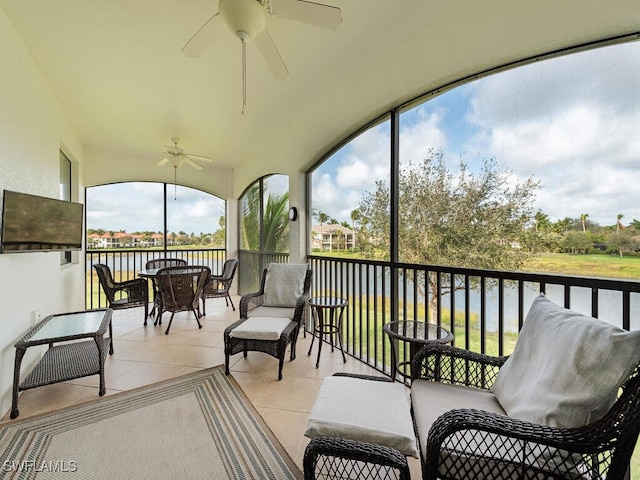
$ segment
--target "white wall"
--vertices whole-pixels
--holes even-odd
[[[76,183],[82,174],[82,146],[58,103],[0,7],[0,63],[2,70],[0,77],[0,190],[6,189],[57,198],[59,194],[59,152],[61,147],[74,163],[72,180]],[[83,256],[75,254],[76,264],[60,266],[60,252],[0,254],[0,417],[10,409],[15,349],[12,345],[31,327],[34,311],[39,310],[42,316],[62,312],[84,309],[84,263],[76,261]],[[30,369],[41,351],[28,352],[23,362],[23,370]],[[78,183],[72,190],[77,195],[85,188]],[[83,201],[83,196],[74,200]]]

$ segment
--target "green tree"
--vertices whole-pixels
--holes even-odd
[[[534,218],[536,231],[547,230],[551,227],[551,222],[548,215],[539,210],[536,213]]]
[[[263,217],[260,216],[260,187],[257,182],[247,192],[243,201],[242,234],[242,247],[253,251],[274,252],[287,252],[289,241],[288,234],[288,208],[289,196],[288,192],[281,194],[269,193],[264,209]],[[261,243],[261,230],[263,235]]]
[[[563,251],[576,254],[588,254],[594,244],[590,234],[588,232],[576,231],[567,231],[563,237],[561,244]]]
[[[614,249],[621,259],[624,251],[629,251],[638,246],[638,242],[633,239],[631,233],[625,230],[621,230],[610,236],[609,235],[608,242]]]
[[[322,228],[323,224],[328,222],[329,221],[329,217],[325,212],[319,211],[316,216],[316,218],[320,225],[322,231]]]
[[[441,153],[431,152],[431,156],[418,164],[411,163],[402,167],[399,176],[399,200],[398,237],[400,261],[428,265],[445,265],[486,269],[511,270],[520,268],[530,253],[520,247],[523,235],[533,216],[533,201],[540,183],[530,178],[515,183],[507,171],[499,170],[494,160],[486,160],[477,175],[469,171],[465,162],[460,163],[458,172],[454,173],[447,170]],[[368,220],[366,242],[372,244],[375,251],[389,253],[389,188],[378,181],[376,191],[364,193],[358,208]],[[436,276],[431,274],[425,279],[431,292],[436,291]],[[438,299],[431,297],[432,306],[436,308]],[[422,284],[421,279],[415,279],[418,286]],[[442,294],[451,293],[444,289]]]
[[[357,231],[357,225],[361,222],[362,218],[362,217],[361,213],[359,209],[355,209],[351,211],[350,216],[352,222],[351,227],[354,231]]]

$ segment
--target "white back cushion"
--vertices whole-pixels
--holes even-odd
[[[264,298],[264,306],[275,307],[295,307],[297,300],[303,293],[304,282],[308,265],[306,264],[285,264],[271,263],[268,267],[265,281]]]
[[[584,426],[602,417],[615,400],[619,387],[632,371],[640,360],[640,331],[626,331],[601,320],[594,319],[556,305],[541,294],[534,300],[520,333],[513,353],[500,370],[493,388],[495,396],[509,416],[545,425],[566,428]]]

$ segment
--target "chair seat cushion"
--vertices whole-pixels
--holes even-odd
[[[425,380],[414,380],[411,387],[411,403],[413,410],[414,419],[422,452],[426,457],[426,447],[429,429],[439,416],[452,409],[476,409],[507,415],[491,391],[462,386],[447,384]]]
[[[309,418],[305,436],[312,438],[319,436],[337,437],[395,448],[404,454],[418,458],[417,444],[413,428],[409,402],[405,388],[402,384],[349,377],[333,376],[324,379]]]
[[[266,317],[252,317],[247,319],[231,331],[229,335],[234,338],[257,340],[278,340],[283,331],[291,322],[289,318]]]
[[[509,416],[539,424],[563,428],[573,428],[586,425],[601,418],[609,409],[615,400],[620,386],[640,361],[640,331],[627,331],[601,320],[595,319],[561,307],[541,295],[532,304],[520,333],[513,353],[500,370],[493,388],[496,397]]]
[[[251,310],[247,313],[247,317],[251,318],[254,317],[273,317],[282,318],[293,319],[295,315],[295,308],[279,307],[272,307],[260,306]]]

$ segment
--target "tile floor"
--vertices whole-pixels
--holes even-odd
[[[207,316],[201,319],[202,329],[198,329],[193,315],[187,312],[176,314],[169,335],[163,334],[170,315],[165,314],[163,327],[154,327],[152,321],[144,328],[141,308],[113,312],[114,355],[107,358],[105,377],[108,395],[225,363],[222,333],[226,326],[239,318],[238,312],[226,307],[224,299],[207,299]],[[348,356],[344,365],[339,351],[323,348],[319,369],[315,368],[317,341],[310,356],[306,356],[312,339],[308,333],[305,339],[301,332],[298,342],[296,359],[291,363],[287,353],[281,382],[277,380],[277,359],[258,352],[250,352],[245,360],[241,354],[231,357],[231,374],[301,470],[304,451],[309,440],[303,435],[309,414],[323,378],[339,371],[368,374],[380,374],[368,366]],[[96,399],[98,387],[98,376],[93,376],[21,392],[19,401],[20,419],[25,417]],[[417,460],[409,458],[412,478],[420,478],[420,466]],[[11,421],[6,411],[0,422]],[[240,298],[233,298],[237,307]]]

